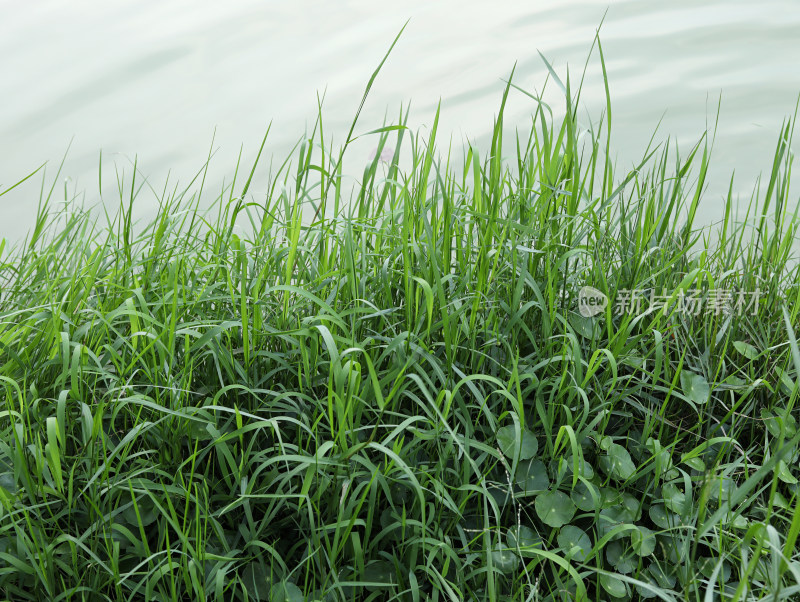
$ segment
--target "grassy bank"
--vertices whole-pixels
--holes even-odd
[[[792,120],[781,133],[764,191],[737,215],[730,196],[711,232],[693,224],[711,156],[706,136],[685,158],[668,145],[654,146],[636,170],[619,172],[611,162],[608,118],[588,132],[578,120],[575,93],[565,90],[566,117],[554,119],[545,105],[532,102],[531,132],[503,141],[501,105],[490,149],[470,148],[457,166],[436,149],[436,125],[425,140],[398,123],[372,135],[394,148],[393,159],[368,164],[353,195],[341,185],[342,152],[332,152],[321,123],[271,178],[268,191],[254,191],[245,172],[210,210],[200,209],[192,191],[161,196],[158,217],[138,228],[129,220],[139,182],[121,186],[119,211],[100,221],[71,204],[54,213],[46,201],[27,241],[0,256],[0,589],[9,600],[634,600],[788,600],[800,598],[798,427],[800,275],[791,254],[797,223],[797,200],[789,192]],[[609,300],[603,311],[587,318],[579,312],[579,290],[590,285]],[[638,309],[620,305],[627,290],[645,296]],[[725,289],[733,295],[731,311],[712,309]],[[401,154],[411,157],[411,168],[400,169]]]

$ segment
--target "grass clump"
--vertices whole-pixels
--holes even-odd
[[[792,600],[800,593],[797,402],[800,362],[796,334],[800,304],[798,267],[792,256],[798,214],[789,192],[792,120],[781,131],[766,193],[752,199],[744,222],[737,222],[733,195],[724,202],[724,219],[708,232],[694,225],[711,154],[705,136],[684,160],[667,144],[648,152],[637,168],[620,174],[609,157],[608,119],[599,131],[582,128],[567,84],[565,117],[558,119],[537,102],[529,133],[504,142],[502,105],[489,149],[470,148],[457,166],[436,151],[436,121],[428,139],[408,133],[405,120],[377,131],[380,152],[393,137],[393,159],[371,161],[351,197],[342,188],[342,155],[326,149],[321,122],[260,195],[231,185],[208,211],[188,192],[159,195],[159,214],[138,231],[130,218],[137,183],[121,186],[121,208],[104,226],[72,203],[53,215],[45,201],[29,239],[0,259],[0,591],[13,600],[711,600]],[[723,290],[761,293],[748,310],[685,311],[693,293],[707,306]],[[578,310],[579,290],[590,285],[611,300],[599,314],[585,318]],[[617,313],[615,299],[634,289],[662,304]]]

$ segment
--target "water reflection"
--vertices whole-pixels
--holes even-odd
[[[605,18],[601,32],[613,99],[615,147],[619,164],[632,163],[641,155],[660,119],[660,133],[673,136],[685,147],[695,141],[707,125],[713,127],[720,94],[722,101],[710,190],[700,216],[709,221],[735,167],[736,189],[747,195],[758,172],[768,170],[780,123],[794,108],[800,85],[799,3],[788,1],[678,2],[503,1],[492,4],[449,0],[382,3],[351,0],[333,3],[304,0],[291,3],[240,0],[201,7],[186,0],[128,0],[112,3],[84,0],[67,3],[45,0],[34,3],[0,2],[0,99],[0,186],[7,187],[46,160],[52,174],[71,139],[73,143],[62,173],[72,178],[67,192],[85,190],[88,205],[99,201],[97,169],[100,148],[106,160],[103,197],[115,198],[114,164],[127,170],[137,154],[141,170],[159,190],[169,172],[187,182],[205,160],[215,127],[217,152],[208,181],[209,189],[221,189],[243,147],[243,162],[251,159],[269,122],[273,124],[266,151],[281,160],[317,115],[317,93],[323,94],[326,131],[341,142],[372,70],[403,23],[412,20],[375,86],[361,118],[361,132],[380,125],[386,115],[395,120],[401,103],[411,103],[411,127],[428,126],[441,99],[440,141],[458,146],[467,139],[485,148],[505,79],[516,61],[516,83],[532,91],[540,88],[548,72],[537,51],[541,51],[562,74],[568,63],[574,80],[579,78],[597,26]],[[32,181],[0,199],[0,236],[18,237],[29,226],[36,207],[39,186]],[[585,120],[598,120],[604,107],[602,74],[596,56],[590,63],[584,82]],[[531,100],[516,94],[508,105],[507,124],[524,128],[533,109]],[[366,161],[375,142],[368,141],[352,150]]]

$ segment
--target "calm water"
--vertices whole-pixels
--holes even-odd
[[[318,93],[325,93],[323,112],[327,130],[340,142],[358,105],[366,81],[400,28],[410,18],[405,32],[374,87],[356,131],[373,129],[411,100],[411,126],[428,127],[441,97],[443,144],[450,135],[456,147],[467,139],[485,148],[506,78],[516,60],[515,82],[532,91],[542,86],[547,70],[536,51],[541,51],[563,75],[567,66],[577,75],[588,55],[596,28],[606,13],[601,35],[610,78],[618,162],[628,164],[640,157],[659,119],[661,133],[688,147],[715,118],[718,99],[722,103],[710,189],[701,211],[703,220],[713,220],[732,171],[736,170],[736,189],[748,198],[758,172],[768,170],[782,118],[793,113],[800,87],[800,1],[612,1],[542,0],[482,2],[416,0],[393,3],[340,0],[335,2],[230,0],[224,3],[198,3],[185,0],[37,1],[0,0],[0,189],[5,189],[47,160],[48,182],[72,140],[58,187],[59,199],[84,191],[87,204],[99,202],[98,157],[103,150],[103,198],[114,200],[115,168],[130,173],[134,156],[156,190],[163,188],[167,175],[186,184],[205,160],[216,128],[210,185],[217,191],[232,171],[241,145],[245,162],[252,158],[269,123],[273,124],[266,151],[279,162],[315,120]],[[0,235],[18,241],[31,226],[41,182],[39,178],[0,198]],[[587,118],[598,119],[604,100],[600,66],[596,56],[591,61],[583,91]],[[509,106],[508,122],[525,127],[534,107],[518,93]],[[143,192],[136,211],[143,216],[155,208],[154,195]],[[352,150],[366,162],[373,143]]]

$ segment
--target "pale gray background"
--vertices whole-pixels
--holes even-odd
[[[732,171],[736,169],[736,190],[748,197],[758,171],[768,172],[781,120],[793,112],[800,88],[800,3],[787,0],[709,2],[633,0],[607,2],[574,0],[471,2],[459,0],[414,0],[396,3],[338,0],[334,2],[229,0],[223,3],[199,3],[186,0],[69,0],[0,1],[0,189],[5,189],[44,162],[48,162],[48,182],[72,139],[72,143],[58,188],[63,199],[65,177],[69,196],[84,190],[87,205],[98,202],[98,151],[104,150],[104,199],[115,200],[114,164],[129,174],[134,155],[156,189],[162,188],[167,174],[186,183],[205,160],[215,126],[217,152],[209,181],[212,193],[232,171],[241,144],[246,162],[252,159],[269,121],[274,122],[266,152],[281,160],[316,117],[316,93],[326,90],[324,113],[327,130],[341,142],[370,75],[405,20],[412,19],[374,88],[357,131],[379,127],[387,110],[393,119],[402,103],[412,102],[412,127],[430,126],[438,99],[442,99],[441,142],[471,140],[485,148],[505,79],[517,61],[516,83],[532,91],[542,86],[547,71],[537,52],[541,51],[562,74],[568,65],[577,78],[604,13],[609,9],[601,31],[613,100],[616,156],[625,165],[640,157],[658,121],[663,117],[660,134],[674,136],[686,149],[714,119],[720,94],[722,106],[710,191],[701,210],[703,220],[713,220]],[[21,239],[32,223],[41,180],[37,178],[0,199],[0,236]],[[599,119],[604,101],[600,65],[595,53],[584,85],[585,119]],[[525,127],[534,106],[518,93],[509,106],[508,123]],[[137,202],[138,213],[145,216],[155,208],[154,195],[144,192]],[[368,160],[372,140],[353,149],[355,160]]]

